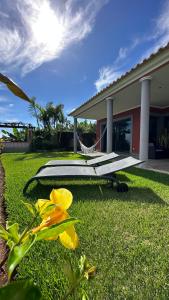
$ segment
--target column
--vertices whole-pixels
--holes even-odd
[[[74,117],[74,153],[77,153],[77,118]]]
[[[111,153],[112,152],[113,134],[113,99],[110,97],[109,96],[106,100],[107,104],[107,153]]]
[[[151,88],[151,77],[147,76],[149,77],[145,77],[140,80],[141,84],[141,107],[140,126],[140,144],[139,159],[144,161],[148,160],[149,140],[149,116],[150,108]]]

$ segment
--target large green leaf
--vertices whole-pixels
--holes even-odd
[[[38,287],[33,284],[33,283],[29,281],[25,281],[21,280],[23,281],[17,281],[0,288],[0,299],[3,300],[38,300],[42,299],[41,294],[41,293]]]
[[[12,224],[12,225],[8,227],[9,238],[12,240],[13,240],[14,243],[18,243],[20,238],[20,235],[18,231],[19,231],[19,224],[17,223],[16,223]]]
[[[8,263],[8,275],[10,279],[13,272],[16,267],[32,246],[34,244],[36,237],[37,236],[30,236],[25,242],[19,245],[15,246],[14,247],[10,253],[9,255],[7,265]]]
[[[32,204],[22,201],[22,202],[30,213],[31,213],[34,217],[36,213],[35,208]]]
[[[76,274],[73,269],[72,265],[70,261],[66,261],[63,265],[62,269],[63,271],[63,272],[68,280],[71,286],[72,285],[75,283],[75,282],[77,278],[76,279]]]
[[[5,240],[8,240],[9,234],[8,233],[2,225],[0,225],[0,237]]]
[[[81,221],[75,218],[70,218],[58,224],[53,225],[38,232],[36,240],[40,240],[44,239],[51,238],[55,237],[63,232],[69,227],[73,225],[78,222],[80,222]]]

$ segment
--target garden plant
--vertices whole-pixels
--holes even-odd
[[[68,249],[75,250],[79,244],[79,239],[74,226],[80,220],[78,219],[70,217],[67,210],[68,210],[72,203],[73,197],[71,192],[63,187],[59,189],[53,189],[50,194],[50,200],[40,199],[34,204],[23,202],[23,203],[32,216],[31,220],[24,230],[20,232],[19,224],[15,223],[11,224],[7,223],[6,229],[0,224],[0,237],[6,241],[8,247],[4,258],[0,264],[0,273],[4,272],[4,266],[7,262],[8,277],[8,281],[6,285],[0,289],[0,299],[13,299],[10,297],[17,297],[18,300],[35,299],[42,299],[40,291],[36,285],[29,280],[23,281],[10,282],[14,278],[15,270],[18,265],[35,243],[41,240],[59,240],[62,245]],[[63,270],[69,281],[70,287],[68,291],[64,295],[63,299],[67,299],[72,294],[78,293],[77,299],[89,299],[84,289],[78,287],[84,279],[89,279],[95,272],[95,267],[88,263],[85,255],[80,257],[78,268],[74,270],[70,262],[66,262]]]

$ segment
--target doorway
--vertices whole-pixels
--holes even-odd
[[[125,118],[116,120],[113,121],[113,151],[120,152],[124,152],[129,153],[131,149],[132,139],[132,122],[131,117],[127,117],[129,118]],[[105,133],[102,139],[101,144],[101,150],[102,152],[106,152],[107,138],[107,134]],[[102,124],[101,125],[101,134],[103,134],[104,129],[105,131],[106,123]]]

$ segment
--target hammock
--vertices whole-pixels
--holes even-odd
[[[97,142],[93,145],[89,147],[85,146],[80,139],[77,133],[76,134],[78,140],[81,148],[81,151],[85,154],[93,153],[95,151],[96,147],[103,137],[107,129],[107,127],[105,127],[101,136]]]

